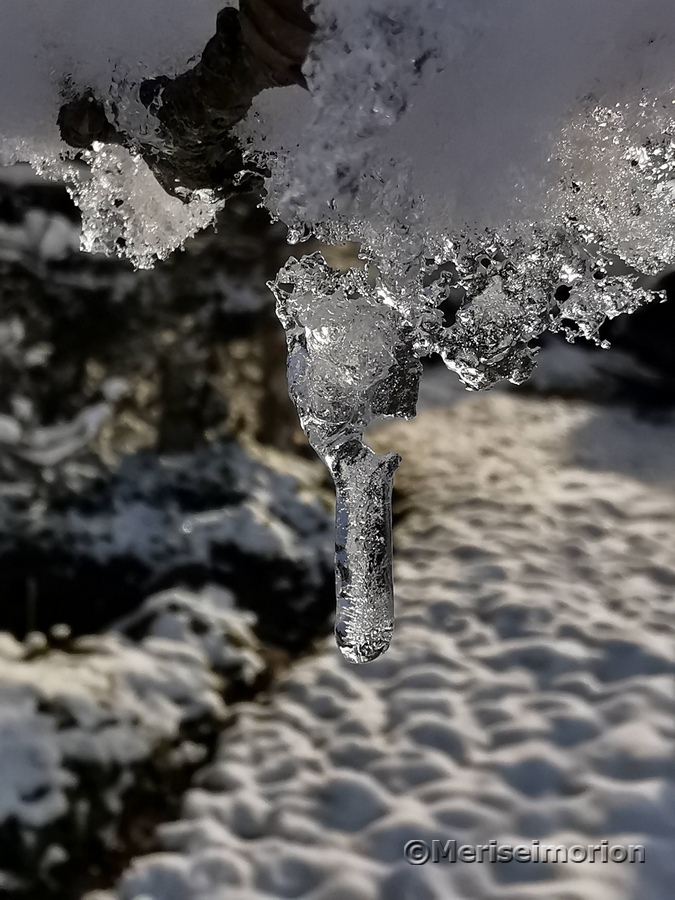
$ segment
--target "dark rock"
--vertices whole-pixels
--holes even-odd
[[[250,457],[234,442],[217,442],[189,453],[158,456],[146,451],[125,458],[114,474],[93,466],[88,470],[66,465],[56,472],[53,483],[26,490],[0,500],[0,581],[6,601],[0,608],[0,627],[21,637],[33,630],[46,631],[55,624],[66,623],[76,635],[97,632],[115,619],[134,610],[152,592],[180,585],[198,588],[211,582],[230,588],[242,606],[255,612],[258,618],[257,633],[264,640],[296,652],[327,627],[334,600],[331,517],[318,503],[309,504],[298,499],[295,479],[275,472]]]

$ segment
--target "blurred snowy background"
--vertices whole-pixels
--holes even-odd
[[[23,898],[119,898],[123,900],[474,900],[671,900],[675,830],[675,461],[675,356],[673,303],[658,301],[605,327],[611,350],[547,338],[535,376],[523,386],[470,395],[441,364],[427,364],[417,421],[378,428],[369,436],[374,447],[404,452],[395,496],[398,628],[393,650],[369,667],[349,667],[329,640],[333,602],[331,491],[325,474],[308,449],[285,391],[285,343],[265,284],[289,255],[282,230],[245,199],[231,203],[213,228],[151,271],[136,272],[124,261],[79,252],[79,215],[62,187],[15,166],[0,175],[0,896]],[[645,843],[645,865],[410,865],[403,860],[403,845],[411,838],[480,842]],[[330,253],[336,267],[357,263],[353,245]]]

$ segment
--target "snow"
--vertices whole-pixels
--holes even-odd
[[[19,225],[0,224],[0,243],[2,247],[2,256],[4,260],[31,256],[42,261],[61,261],[79,250],[80,237],[79,229],[60,214],[50,214],[42,210],[35,209],[28,212],[23,223]]]
[[[246,705],[185,803],[182,820],[162,829],[165,852],[137,861],[119,887],[120,899],[346,898],[514,900],[569,897],[667,900],[673,879],[675,666],[672,618],[675,424],[639,424],[628,414],[499,395],[386,430],[375,442],[412,450],[399,478],[407,512],[399,533],[400,638],[386,657],[358,670],[341,662],[327,646],[292,669],[266,705]],[[341,626],[361,632],[348,642],[352,658],[373,658],[372,645],[391,636],[390,493],[395,454],[372,456],[360,439],[373,418],[414,414],[422,356],[435,352],[472,389],[526,379],[534,365],[533,341],[547,328],[596,340],[603,320],[634,309],[648,296],[638,275],[654,275],[673,259],[674,169],[672,62],[675,13],[671,0],[571,0],[567,2],[463,0],[320,0],[315,10],[320,37],[306,67],[310,96],[295,89],[262,97],[240,132],[251,163],[269,164],[267,206],[291,228],[290,236],[359,241],[367,268],[334,276],[318,257],[289,262],[274,286],[289,338],[291,389],[310,439],[337,479]],[[85,154],[89,173],[74,165],[58,136],[55,116],[66,92],[94,88],[123,127],[152,141],[156,124],[137,96],[143,78],[185,70],[213,32],[216,0],[191,3],[22,0],[5,22],[0,40],[0,162],[27,160],[47,174],[67,178],[84,214],[83,247],[128,255],[137,266],[150,265],[214,219],[217,200],[199,191],[188,203],[164,195],[144,162],[126,149],[97,146]],[[241,665],[252,680],[261,666],[255,648],[237,652],[220,640],[230,621],[227,600],[178,593],[155,600],[125,627],[154,622],[139,646],[119,634],[79,642],[85,662],[60,650],[27,652],[9,638],[0,645],[0,815],[16,817],[27,833],[63,815],[73,782],[67,759],[130,766],[199,714],[225,715],[215,668]],[[604,837],[647,845],[648,867],[409,867],[401,858],[407,838],[593,843]],[[268,536],[259,525],[269,505],[261,493],[243,513],[196,516],[183,529],[196,543],[215,520],[256,550],[292,544],[283,522]],[[30,221],[27,232],[3,234],[10,251],[58,261],[73,251],[72,228],[56,216]],[[137,542],[160,515],[141,502],[112,517],[111,547]],[[109,406],[101,403],[55,435],[70,447],[94,434]],[[445,329],[437,307],[459,286],[468,293],[454,325]],[[30,438],[49,465],[55,432],[42,429]],[[0,425],[4,444],[23,440],[23,426],[7,416]],[[72,716],[74,727],[58,728],[53,708]],[[76,516],[69,524],[76,535],[93,524]],[[2,343],[23,340],[8,324]]]
[[[25,826],[35,828],[64,814],[67,807],[65,791],[72,783],[72,777],[60,768],[61,758],[56,745],[54,726],[46,716],[40,715],[29,698],[18,692],[9,691],[3,685],[3,702],[0,708],[0,756],[2,771],[0,798],[0,820],[5,821],[11,817],[18,817]]]
[[[60,650],[24,657],[19,643],[6,638],[0,677],[3,690],[11,694],[18,691],[36,704],[58,707],[74,716],[76,726],[59,733],[57,743],[60,754],[78,760],[117,762],[126,765],[149,753],[151,746],[177,734],[182,723],[206,714],[223,716],[224,710],[215,673],[240,667],[246,682],[252,682],[261,670],[261,663],[251,652],[256,645],[246,615],[235,611],[231,595],[212,587],[198,597],[176,589],[150,598],[134,616],[120,623],[120,632],[77,640],[74,653]],[[137,647],[121,634],[149,621],[150,627]],[[241,644],[241,650],[227,641],[232,638]],[[116,712],[111,723],[111,709]]]
[[[139,268],[151,268],[158,259],[164,259],[175,249],[182,248],[186,240],[200,230],[212,224],[223,205],[207,191],[196,191],[187,202],[167,194],[159,184],[143,159],[123,148],[98,147],[84,153],[83,157],[90,165],[90,177],[82,178],[79,169],[66,169],[62,174],[72,185],[73,196],[83,215],[83,224],[81,244],[83,250],[127,257]]]
[[[268,703],[242,706],[235,725],[222,735],[214,762],[205,768],[185,801],[181,819],[160,829],[162,852],[135,860],[114,894],[122,900],[139,899],[345,900],[449,900],[466,896],[478,900],[610,900],[670,900],[673,876],[675,761],[675,637],[671,611],[675,569],[672,539],[675,515],[675,469],[669,448],[675,436],[675,421],[650,426],[623,410],[604,410],[578,403],[526,399],[500,392],[383,429],[373,438],[379,451],[393,443],[405,451],[399,482],[399,502],[404,515],[396,533],[398,636],[387,655],[365,667],[349,666],[327,644],[284,676]],[[645,844],[646,865],[407,865],[402,848],[408,839],[499,843]]]
[[[187,11],[182,3],[155,0],[139,5],[130,0],[121,0],[112,7],[103,0],[89,0],[84,4],[76,0],[27,0],[18,4],[8,0],[2,35],[0,113],[2,124],[2,155],[10,161],[28,154],[28,161],[35,161],[34,153],[56,154],[61,151],[55,115],[62,101],[62,90],[68,84],[85,85],[106,97],[118,85],[122,107],[130,116],[134,111],[134,91],[141,79],[184,70],[213,34],[216,13],[223,5],[217,0],[196,0]]]
[[[106,402],[101,402],[85,408],[69,422],[50,426],[43,426],[26,429],[18,442],[16,451],[22,458],[40,466],[49,467],[58,465],[89,445],[112,414],[112,405]]]
[[[672,81],[668,59],[675,36],[673,7],[665,0],[637,4],[632,0],[576,0],[563,4],[511,0],[495,6],[487,0],[455,0],[451,3],[371,0],[367,3],[322,0],[314,15],[320,26],[334,28],[329,36],[322,35],[307,69],[315,104],[310,111],[297,93],[261,103],[260,118],[251,122],[252,144],[263,134],[267,148],[279,132],[282,152],[291,141],[282,119],[296,121],[293,157],[283,151],[271,187],[285,218],[294,214],[307,224],[356,217],[371,225],[397,227],[395,222],[451,240],[473,225],[501,230],[517,219],[527,224],[546,220],[549,201],[562,213],[555,194],[565,190],[559,178],[583,173],[582,188],[592,179],[599,190],[616,191],[614,167],[635,138],[644,138],[657,117],[669,118]],[[627,118],[618,134],[608,122],[593,122],[593,110],[605,108]],[[617,207],[606,212],[622,230],[639,222],[617,222],[624,210]],[[583,124],[574,156],[563,154]],[[657,96],[663,103],[653,110],[649,105]],[[580,207],[589,200],[582,192]],[[591,145],[597,139],[602,153]]]
[[[137,97],[142,80],[161,74],[176,74],[189,68],[214,33],[216,13],[224,4],[218,0],[197,0],[189,5],[161,0],[139,4],[126,0],[111,5],[105,0],[49,0],[29,0],[19,3],[3,0],[11,11],[4,14],[0,48],[0,165],[27,160],[46,175],[67,179],[83,212],[83,244],[86,249],[116,252],[127,246],[129,257],[139,266],[148,266],[182,244],[192,233],[211,223],[220,206],[205,193],[199,193],[188,204],[163,192],[143,160],[120,148],[101,148],[84,156],[90,164],[90,172],[67,162],[73,153],[62,143],[57,125],[57,114],[69,90],[90,90],[113,105],[120,128],[152,135],[157,125]]]
[[[509,0],[496,5],[486,0],[367,0],[319,0],[311,9],[319,34],[305,69],[311,96],[295,88],[265,92],[239,131],[253,161],[271,165],[267,204],[300,235],[310,230],[362,240],[383,259],[402,253],[414,259],[423,247],[432,257],[458,259],[472,242],[504,241],[523,267],[530,252],[548,247],[562,228],[571,246],[595,244],[597,259],[612,253],[652,273],[672,259],[672,85],[670,63],[675,35],[675,14],[669,0],[571,0],[564,4]],[[50,171],[65,171],[85,212],[84,245],[128,254],[138,265],[149,265],[213,219],[219,204],[200,192],[187,204],[163,194],[144,162],[121,148],[99,146],[88,154],[92,178],[62,162],[70,154],[59,138],[55,117],[66,93],[88,90],[103,98],[120,131],[158,142],[156,122],[138,98],[142,79],[184,71],[197,58],[214,30],[218,0],[199,0],[188,9],[180,2],[117,3],[113,14],[106,1],[26,0],[7,17],[0,47],[1,161],[26,159]]]
[[[22,644],[7,634],[0,635],[0,827],[15,826],[19,837],[14,863],[18,870],[30,860],[28,876],[39,884],[51,867],[68,858],[70,849],[77,851],[78,833],[90,829],[87,840],[109,840],[124,809],[125,796],[133,782],[132,773],[173,748],[175,768],[204,758],[205,748],[186,740],[190,724],[198,721],[223,722],[228,712],[223,696],[225,686],[254,684],[264,668],[259,646],[252,633],[252,615],[238,612],[228,591],[207,587],[199,595],[175,589],[152,597],[134,614],[109,633],[70,641],[66,630],[54,628],[51,648],[44,636],[32,635]],[[54,825],[62,827],[65,846],[46,843],[43,835],[59,834]],[[93,784],[102,796],[89,796]]]

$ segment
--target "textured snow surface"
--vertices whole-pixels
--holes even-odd
[[[0,635],[0,827],[14,823],[26,848],[43,846],[44,857],[30,876],[44,875],[54,848],[44,848],[41,830],[75,817],[84,829],[91,805],[101,804],[106,812],[103,823],[106,827],[122,814],[124,793],[131,787],[131,774],[138,765],[147,764],[161,748],[174,747],[177,765],[189,763],[191,748],[181,744],[185,727],[199,720],[223,720],[227,712],[221,693],[227,678],[245,685],[253,683],[264,667],[252,629],[252,616],[235,609],[232,594],[212,587],[197,594],[175,589],[151,597],[136,613],[109,634],[78,639],[60,649],[47,647],[45,637],[33,634],[23,645],[7,634]],[[88,798],[79,778],[95,772],[106,797]],[[67,823],[63,839],[73,839]],[[65,851],[60,847],[56,862],[63,861]],[[98,823],[88,827],[103,828],[99,812]],[[192,745],[192,752],[203,753],[203,749]]]
[[[655,427],[621,411],[600,411],[581,405],[534,401],[498,394],[386,428],[375,437],[380,451],[392,443],[406,451],[400,474],[402,522],[397,532],[399,632],[390,653],[368,666],[355,668],[338,659],[331,646],[293,668],[266,706],[250,705],[221,740],[217,755],[186,799],[182,819],[161,829],[163,852],[134,862],[117,893],[123,900],[263,900],[466,900],[668,900],[672,897],[675,777],[675,631],[672,618],[675,509],[674,422]],[[644,843],[648,862],[643,865],[407,865],[402,858],[404,842],[413,838],[504,843]]]

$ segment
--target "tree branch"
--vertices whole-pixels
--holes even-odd
[[[190,189],[209,188],[224,196],[252,189],[251,181],[235,184],[234,178],[243,168],[241,152],[230,130],[246,116],[254,98],[265,89],[296,84],[306,86],[301,70],[314,35],[314,27],[301,0],[240,0],[240,11],[227,7],[218,14],[216,32],[206,46],[198,63],[190,70],[174,78],[162,76],[143,82],[139,92],[141,103],[159,119],[165,146],[161,150],[117,128],[109,119],[103,101],[88,89],[63,104],[57,118],[62,138],[72,148],[89,150],[95,142],[120,144],[141,153],[166,191],[175,195],[180,188]]]

